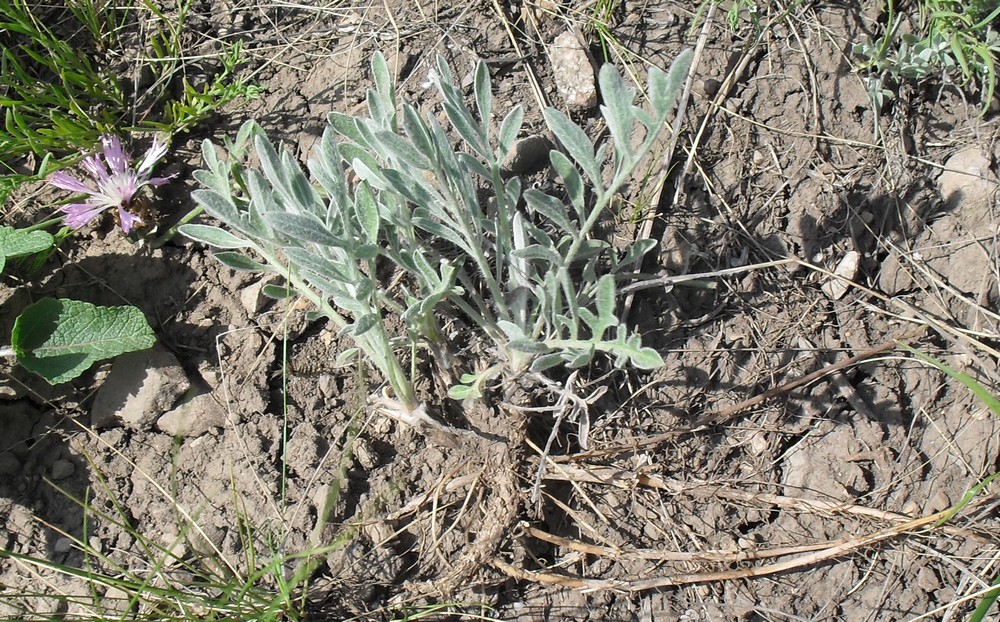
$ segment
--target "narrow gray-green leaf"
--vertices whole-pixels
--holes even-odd
[[[379,144],[379,153],[386,158],[393,157],[407,168],[426,170],[431,169],[431,163],[423,153],[403,138],[392,132],[382,131],[374,135]]]
[[[191,196],[208,214],[225,223],[233,226],[241,220],[238,210],[234,204],[216,191],[205,189],[199,189],[193,191]]]
[[[307,242],[328,247],[345,247],[351,241],[341,239],[325,228],[323,223],[316,218],[311,216],[278,212],[271,212],[263,215],[265,220],[274,228],[295,240]]]
[[[376,50],[372,57],[371,63],[373,78],[376,89],[386,105],[391,108],[395,101],[395,88],[384,56],[380,51]]]
[[[378,207],[373,193],[370,186],[363,181],[357,188],[355,192],[355,199],[354,208],[356,217],[366,234],[366,240],[368,244],[373,244],[377,243],[380,229],[380,220],[378,212]]]
[[[444,107],[449,120],[455,129],[465,142],[479,155],[484,158],[488,158],[492,156],[486,136],[482,129],[464,106],[445,100]]]
[[[475,72],[474,90],[477,107],[482,126],[485,128],[491,127],[491,107],[492,97],[490,77],[488,68],[485,62],[480,60],[477,64]]]
[[[648,87],[650,100],[654,109],[654,114],[661,117],[668,114],[680,92],[683,83],[687,76],[692,60],[693,52],[689,49],[681,52],[671,65],[666,75],[656,67],[651,67],[648,74]]]
[[[522,127],[524,115],[523,108],[518,104],[506,115],[501,124],[498,137],[499,155],[502,158],[506,156],[512,148]]]
[[[296,296],[297,292],[288,285],[277,286],[279,285],[266,284],[261,289],[261,293],[265,296],[277,300],[282,300]]]
[[[547,125],[571,157],[580,167],[596,187],[601,187],[601,175],[599,165],[595,158],[594,148],[592,143],[585,133],[564,114],[556,109],[548,108],[543,113]]]
[[[198,224],[186,224],[179,227],[180,233],[194,240],[216,248],[225,249],[237,249],[254,247],[253,243],[238,237],[218,227]]]
[[[599,76],[600,91],[604,102],[601,109],[615,144],[615,148],[622,156],[631,157],[629,153],[630,148],[631,132],[634,120],[632,113],[635,91],[627,86],[618,71],[611,63],[607,63],[600,69]]]
[[[553,353],[539,356],[533,360],[530,368],[532,372],[541,372],[562,364],[564,361],[562,353]]]
[[[252,272],[263,272],[270,271],[268,266],[247,257],[235,251],[222,251],[214,254],[214,257],[221,263],[234,270]]]
[[[532,188],[525,191],[524,196],[525,200],[529,207],[559,227],[564,232],[574,236],[578,235],[578,228],[572,223],[566,210],[566,206],[557,199],[536,189]]]
[[[347,274],[344,269],[349,267],[320,256],[306,248],[285,248],[284,252],[289,261],[299,269],[311,272],[330,280],[341,282],[345,284],[353,282],[353,270],[351,275]]]
[[[511,255],[519,259],[534,260],[540,260],[558,268],[562,263],[562,257],[551,249],[537,244],[533,244],[523,248],[511,251]]]
[[[527,339],[511,339],[507,345],[508,348],[516,351],[531,354],[545,354],[551,352],[552,348],[542,343]]]
[[[428,129],[416,110],[412,105],[407,104],[403,108],[403,129],[415,148],[417,149],[429,160],[433,159],[434,153],[430,135]]]
[[[595,300],[599,318],[604,322],[608,322],[612,325],[617,323],[614,313],[615,307],[615,280],[613,276],[607,274],[598,279]]]
[[[474,255],[469,245],[459,233],[452,229],[436,221],[427,218],[417,217],[413,217],[413,225],[425,231],[430,234],[449,241],[454,244],[466,254],[470,257]]]
[[[582,220],[586,220],[585,193],[585,185],[579,172],[570,160],[561,152],[554,150],[550,152],[550,161],[554,169],[563,181],[563,185],[578,216]]]

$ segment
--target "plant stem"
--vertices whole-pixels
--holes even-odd
[[[175,236],[181,226],[188,223],[203,212],[203,208],[199,206],[191,210],[186,214],[173,226],[169,229],[161,236],[150,243],[150,248],[159,248]]]

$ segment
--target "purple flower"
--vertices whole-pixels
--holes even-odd
[[[129,167],[130,156],[124,150],[117,136],[102,136],[103,156],[95,154],[85,157],[81,164],[90,176],[90,185],[63,172],[56,172],[49,177],[48,182],[61,189],[90,195],[85,202],[71,203],[58,209],[65,214],[64,223],[74,229],[81,228],[106,210],[116,208],[121,229],[127,234],[135,225],[142,223],[136,194],[144,185],[158,186],[167,182],[173,175],[165,177],[150,177],[153,166],[167,151],[167,144],[157,136],[138,166],[134,170]]]

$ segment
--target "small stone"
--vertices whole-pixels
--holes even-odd
[[[91,412],[91,423],[96,428],[107,427],[120,422],[130,428],[142,430],[148,429],[160,416],[173,407],[176,401],[189,390],[190,384],[178,360],[169,352],[156,350],[123,354],[116,359],[106,380],[98,391]]]
[[[73,545],[72,540],[66,537],[61,537],[56,540],[53,546],[54,552],[58,554],[63,554],[68,553],[72,549]]]
[[[839,300],[848,292],[849,284],[844,282],[842,279],[853,281],[857,275],[860,262],[860,254],[856,251],[849,251],[841,260],[833,271],[836,276],[841,278],[832,278],[826,282],[821,287],[822,291],[830,298],[834,300]]]
[[[103,544],[100,538],[96,536],[91,536],[88,540],[88,544],[90,551],[96,554],[100,554],[103,553]]]
[[[75,467],[72,462],[62,459],[58,459],[52,463],[50,472],[53,480],[57,481],[67,478],[75,472]]]
[[[555,38],[548,51],[557,88],[567,108],[579,111],[588,110],[597,104],[597,93],[593,68],[588,52],[581,44],[574,32],[568,30]]]
[[[712,78],[708,78],[701,80],[698,85],[702,93],[709,99],[714,98],[718,93],[722,85],[722,84],[719,80]]]
[[[198,437],[215,428],[225,427],[227,420],[226,411],[210,392],[194,397],[161,416],[156,422],[157,428],[173,436]]]
[[[502,172],[508,176],[521,175],[539,166],[547,156],[552,147],[552,143],[544,136],[538,134],[522,138],[516,141],[502,164]]]
[[[993,196],[998,186],[997,176],[992,172],[990,159],[976,145],[955,153],[945,162],[944,171],[938,179],[938,187],[942,198],[951,209],[987,213]]]
[[[941,581],[934,570],[927,566],[922,566],[917,574],[917,585],[923,591],[927,593],[932,593],[941,588]]]
[[[273,300],[262,292],[265,285],[271,284],[279,278],[275,275],[269,275],[246,287],[240,292],[240,298],[242,305],[252,319],[256,316]]]
[[[0,453],[0,475],[13,475],[19,472],[21,468],[21,463],[13,453],[9,452]]]

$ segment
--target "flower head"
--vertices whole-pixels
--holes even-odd
[[[47,181],[55,187],[88,195],[87,201],[68,204],[58,209],[65,214],[64,223],[77,230],[87,224],[108,209],[116,209],[121,228],[127,234],[136,224],[143,224],[136,205],[136,196],[140,189],[146,185],[157,186],[164,184],[174,176],[150,177],[153,166],[167,151],[167,144],[157,136],[136,169],[130,169],[130,156],[124,150],[117,136],[102,136],[103,158],[101,154],[92,154],[83,159],[82,165],[90,177],[87,183],[62,172],[53,173]]]

